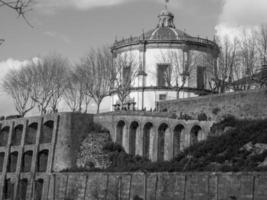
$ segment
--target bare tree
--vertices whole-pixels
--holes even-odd
[[[132,55],[128,54],[123,54],[125,55],[118,55],[114,62],[113,69],[111,72],[112,76],[113,88],[113,92],[118,95],[118,98],[121,104],[121,108],[122,108],[125,101],[129,96],[135,80],[137,76],[138,72],[137,64]]]
[[[263,62],[263,64],[267,64],[267,24],[262,24],[259,31],[257,35],[257,43],[258,43],[257,45],[259,49],[260,55]]]
[[[99,113],[100,109],[100,105],[103,99],[108,96],[110,95],[112,84],[112,73],[111,71],[113,67],[113,64],[112,55],[108,47],[104,47],[96,50],[92,49],[91,49],[88,55],[83,59],[82,58],[82,63],[79,67],[83,75],[86,93],[86,95],[92,98],[96,104],[97,106],[97,113]],[[87,97],[87,103],[89,99]]]
[[[33,92],[31,97],[36,103],[41,114],[46,114],[49,106],[53,112],[57,112],[57,107],[60,100],[63,95],[67,83],[68,71],[68,61],[57,54],[52,56],[48,56],[46,57],[36,65],[29,69],[29,73],[33,79]]]
[[[25,116],[28,112],[34,108],[34,100],[33,102],[31,98],[32,90],[32,78],[28,73],[27,67],[19,69],[20,70],[10,70],[6,75],[3,81],[2,86],[3,89],[7,94],[11,96],[14,101],[14,104],[17,111],[21,116]]]
[[[238,65],[238,53],[239,43],[237,39],[236,38],[232,41],[230,41],[229,37],[225,36],[220,42],[221,49],[218,60],[218,64],[217,69],[213,71],[213,79],[215,87],[215,91],[217,91],[221,93],[224,93],[228,85],[232,83],[236,78],[240,77],[238,73],[239,72]]]
[[[72,111],[73,112],[82,112],[84,106],[84,111],[86,114],[88,107],[88,106],[91,100],[90,96],[87,95],[86,86],[86,82],[87,82],[85,74],[81,71],[79,67],[76,67],[74,71],[70,72],[67,82],[67,84],[63,96],[65,101],[68,106]]]
[[[195,54],[191,51],[186,52],[182,53],[182,54],[176,51],[169,50],[168,52],[161,52],[160,62],[169,63],[169,65],[168,69],[163,75],[168,87],[175,87],[175,88],[177,95],[177,99],[181,98],[180,97],[180,92],[184,89],[187,82],[188,82],[194,66],[196,66],[196,64],[200,56],[196,54]]]
[[[25,16],[25,13],[30,12],[28,11],[32,10],[32,6],[34,2],[33,0],[0,0],[0,7],[4,7],[4,6],[9,8],[15,11],[18,15],[20,18],[20,16],[23,17],[26,22],[31,26],[31,25]]]

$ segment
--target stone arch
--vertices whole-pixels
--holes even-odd
[[[3,167],[5,155],[5,152],[0,152],[0,172],[2,172],[3,171]]]
[[[31,170],[31,165],[32,161],[33,151],[28,151],[24,153],[22,157],[21,170],[23,172],[30,172]]]
[[[135,155],[136,146],[137,130],[139,126],[139,123],[137,121],[133,121],[130,125],[129,132],[129,154]]]
[[[158,131],[158,161],[163,161],[164,159],[165,141],[165,133],[169,126],[167,125],[169,124],[163,123],[159,126]]]
[[[35,123],[31,123],[27,128],[26,134],[25,137],[25,144],[28,145],[34,144],[36,143],[36,139],[38,128],[38,123],[34,122]]]
[[[18,152],[16,151],[11,153],[10,153],[8,161],[8,165],[7,170],[9,172],[16,172],[17,164],[18,156]]]
[[[50,120],[48,121],[46,121],[43,125],[40,137],[40,144],[49,143],[51,143],[53,134],[54,125],[54,121]]]
[[[125,135],[126,125],[125,121],[121,120],[117,123],[116,128],[116,143],[120,144],[121,146],[123,142],[123,136]]]
[[[17,125],[14,129],[13,134],[12,132],[11,145],[13,146],[17,146],[21,144],[21,140],[23,131],[23,125],[19,124],[21,125]]]
[[[28,183],[28,179],[24,178],[25,179],[20,179],[18,185],[17,198],[18,196],[20,200],[26,200],[27,191]]]
[[[191,130],[190,133],[190,145],[193,145],[199,142],[200,133],[202,129],[199,125],[194,125]]]
[[[179,154],[181,147],[181,140],[182,134],[185,128],[184,125],[180,124],[176,125],[173,131],[173,157],[177,156]]]
[[[148,123],[145,123],[143,130],[143,155],[145,158],[149,158],[150,148],[151,143],[150,145],[151,132],[153,127],[153,124],[150,122],[146,122]]]
[[[0,146],[6,146],[8,141],[8,137],[10,129],[10,127],[8,126],[6,126],[2,128],[0,132]]]
[[[47,170],[48,159],[49,151],[47,150],[43,150],[38,153],[37,164],[37,171],[40,172],[46,172]]]
[[[43,179],[37,179],[39,180],[35,180],[34,187],[34,200],[42,200],[43,193],[43,189],[44,181]]]

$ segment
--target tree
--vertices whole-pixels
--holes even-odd
[[[216,70],[214,70],[213,74],[213,78],[215,85],[215,90],[221,93],[225,93],[226,87],[234,81],[235,77],[238,78],[240,77],[238,71],[239,73],[238,64],[238,51],[239,43],[237,39],[236,38],[231,41],[230,40],[228,36],[226,36],[221,40],[220,41],[220,45],[221,49],[218,60],[218,65]]]
[[[260,55],[263,62],[263,64],[267,64],[267,24],[262,24],[259,31],[257,35],[257,45],[259,49]]]
[[[112,55],[108,47],[104,47],[96,50],[92,49],[91,49],[89,53],[86,57],[82,59],[81,65],[79,66],[80,70],[83,75],[84,83],[85,87],[84,85],[86,91],[85,94],[93,99],[97,106],[97,113],[99,113],[100,109],[100,105],[102,101],[105,97],[109,96],[111,91],[112,85],[112,81],[113,75],[112,71],[113,67],[113,62]]]
[[[76,67],[74,71],[71,71],[67,80],[67,82],[63,97],[65,101],[68,106],[72,111],[73,112],[82,112],[84,106],[84,112],[86,113],[88,108],[89,102],[90,104],[91,99],[86,93],[86,86],[85,82],[87,81],[83,72],[84,71],[81,71],[79,67]]]
[[[13,10],[17,13],[19,17],[22,16],[27,23],[31,26],[26,17],[25,18],[25,13],[31,10],[32,9],[33,1],[34,0],[0,0],[0,7],[4,7],[4,6],[9,8]]]
[[[30,64],[30,65],[24,68],[22,68],[18,70],[10,70],[6,75],[4,78],[2,85],[3,90],[9,95],[13,98],[14,104],[17,111],[21,116],[25,116],[28,112],[34,108],[34,100],[33,102],[31,98],[32,90],[32,78],[28,73],[27,67],[29,67],[33,64]]]
[[[177,94],[177,98],[178,100],[180,96],[180,92],[184,89],[187,82],[188,81],[194,65],[196,64],[196,60],[198,59],[198,56],[190,51],[187,52],[189,53],[182,53],[182,54],[176,51],[169,50],[165,53],[166,52],[161,52],[160,62],[168,63],[170,64],[167,71],[165,72],[164,77],[168,87],[175,87],[175,89]]]
[[[33,90],[31,98],[36,103],[41,114],[46,114],[49,107],[51,108],[52,112],[57,112],[57,107],[60,100],[63,95],[67,83],[68,71],[68,67],[69,65],[67,60],[62,57],[58,55],[54,55],[52,56],[48,56],[44,58],[37,64],[28,69],[29,73],[33,80],[32,86]]]
[[[136,79],[138,73],[137,64],[132,55],[127,53],[122,55],[118,55],[114,62],[114,64],[111,72],[112,76],[113,93],[117,94],[119,100],[122,108],[125,101],[130,94],[132,88],[134,84],[134,80]]]

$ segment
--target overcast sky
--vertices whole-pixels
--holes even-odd
[[[27,14],[27,18],[34,27],[32,28],[25,23],[22,18],[17,18],[16,13],[4,7],[0,7],[0,38],[5,39],[5,43],[0,46],[0,79],[10,67],[19,67],[21,63],[24,64],[33,58],[56,52],[61,54],[69,58],[72,63],[76,62],[89,51],[90,47],[96,47],[107,44],[111,45],[116,37],[119,38],[138,35],[144,30],[147,31],[154,28],[158,21],[157,16],[164,7],[164,0],[34,0],[36,1],[33,11]],[[251,27],[266,22],[267,18],[267,0],[170,0],[169,9],[175,16],[175,20],[176,28],[183,30],[192,35],[212,39],[215,34],[231,34],[242,27]],[[12,112],[10,109],[10,102],[0,94],[0,115]]]

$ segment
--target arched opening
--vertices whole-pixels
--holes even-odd
[[[190,145],[193,145],[197,143],[198,142],[199,134],[201,130],[201,127],[197,125],[195,125],[191,130],[190,135],[190,139],[191,137],[190,141]]]
[[[3,128],[2,128],[0,132],[0,146],[6,146],[7,144],[9,131],[10,129],[11,128],[7,126]]]
[[[18,189],[17,196],[19,200],[26,200],[27,188],[28,184],[28,180],[26,179],[21,179],[20,181],[19,179]]]
[[[13,133],[12,134],[11,145],[13,146],[17,146],[21,144],[21,140],[23,131],[23,125],[17,125],[15,128]]]
[[[158,129],[158,161],[163,161],[164,159],[164,153],[165,137],[165,133],[168,128],[168,125],[164,123],[160,125]]]
[[[37,171],[40,172],[46,172],[47,168],[47,164],[49,151],[47,150],[42,150],[42,151],[38,153],[37,164]]]
[[[18,152],[13,152],[9,155],[8,164],[7,171],[10,172],[16,172],[17,163],[18,157]]]
[[[125,122],[123,121],[119,121],[116,128],[116,142],[121,145],[122,145],[123,135],[125,127]]]
[[[26,133],[25,140],[25,144],[28,145],[35,144],[36,142],[36,138],[38,127],[38,123],[31,123],[28,127]]]
[[[2,152],[0,154],[0,172],[2,172],[3,171],[3,167],[5,154],[6,153]]]
[[[15,199],[14,198],[14,189],[15,183],[10,180],[12,179],[6,179],[4,183],[3,193],[4,193],[3,195],[4,199],[9,200]]]
[[[24,153],[23,156],[21,166],[21,171],[24,172],[30,172],[31,170],[31,165],[32,161],[33,151],[28,151]]]
[[[41,132],[40,140],[40,144],[47,143],[51,143],[52,139],[54,124],[54,122],[50,120],[50,121],[45,122],[43,126],[43,128]]]
[[[184,129],[184,126],[182,125],[178,125],[174,128],[173,135],[173,157],[177,156],[179,154],[180,150],[181,140],[181,136]]]
[[[136,138],[137,130],[139,125],[138,122],[134,121],[135,122],[132,122],[130,126],[129,139],[129,154],[135,155],[136,145]]]
[[[150,142],[151,133],[153,126],[153,124],[149,122],[150,123],[146,123],[143,130],[143,155],[145,158],[149,158],[149,154]]]
[[[39,179],[35,181],[34,188],[34,200],[41,200],[42,198],[43,189],[44,181],[43,179]]]

